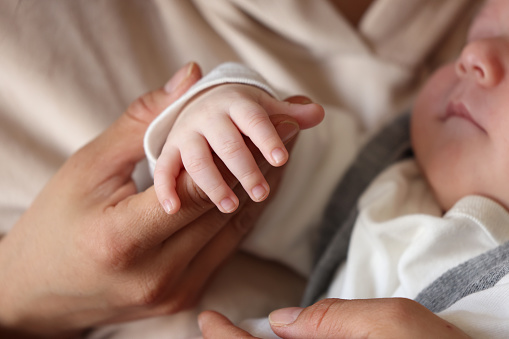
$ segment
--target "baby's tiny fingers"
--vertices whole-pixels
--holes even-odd
[[[289,155],[281,139],[277,133],[267,113],[264,108],[255,102],[239,101],[231,105],[230,110],[230,116],[242,133],[250,138],[253,143],[257,146],[265,158],[271,165],[279,167],[286,163]]]
[[[262,201],[268,196],[270,189],[253,156],[249,149],[246,145],[243,137],[237,128],[226,115],[216,120],[210,128],[205,131],[208,142],[217,155],[224,163],[230,171],[239,181],[245,190],[253,201]],[[219,128],[221,128],[221,133],[213,133]]]
[[[202,135],[196,134],[182,142],[181,152],[183,164],[190,176],[209,198],[218,208],[222,213],[230,213],[236,210],[239,203],[238,199],[231,189],[225,181],[215,164],[207,141]]]

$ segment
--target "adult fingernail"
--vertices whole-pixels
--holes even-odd
[[[309,98],[305,97],[299,97],[299,99],[297,103],[300,104],[305,105],[313,103]]]
[[[294,307],[285,308],[274,311],[269,314],[269,321],[271,325],[279,326],[283,326],[292,324],[297,318],[300,314],[304,308]]]
[[[276,126],[275,127],[278,134],[283,142],[286,142],[291,139],[297,134],[299,130],[299,126],[297,123],[289,121],[284,121],[282,122],[281,122]]]
[[[298,104],[305,105],[313,103],[313,101],[307,97],[302,95],[299,95],[288,98],[287,97],[287,101],[293,104]]]
[[[196,64],[194,62],[190,62],[185,66],[178,71],[177,72],[164,86],[164,90],[168,93],[172,93],[174,90],[178,88],[181,83],[182,83],[189,77],[193,70]]]

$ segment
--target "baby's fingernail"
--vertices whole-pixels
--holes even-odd
[[[174,206],[170,200],[167,199],[163,201],[163,207],[166,213],[170,215],[174,208]]]
[[[271,153],[273,160],[277,165],[284,163],[286,159],[287,158],[286,153],[283,149],[279,148],[275,148]]]
[[[283,326],[292,324],[297,318],[301,312],[302,312],[303,308],[295,307],[291,307],[289,308],[285,308],[274,311],[269,314],[269,321],[271,325],[279,326]]]
[[[294,137],[299,131],[299,126],[297,123],[288,121],[284,121],[275,126],[275,127],[278,134],[283,142],[286,142]]]
[[[257,185],[251,190],[252,194],[255,199],[255,201],[260,201],[264,199],[267,195],[268,193],[268,189],[262,185]]]
[[[237,206],[234,201],[230,198],[224,198],[220,203],[221,207],[225,213],[229,213],[234,212]]]

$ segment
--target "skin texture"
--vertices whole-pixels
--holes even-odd
[[[204,91],[191,99],[181,111],[172,128],[156,164],[154,175],[155,188],[159,201],[168,213],[175,213],[180,207],[180,201],[175,190],[176,179],[183,167],[217,207],[224,213],[232,213],[238,207],[238,198],[226,183],[213,161],[214,153],[220,158],[239,181],[252,200],[258,202],[267,199],[270,188],[246,144],[243,138],[248,137],[260,151],[270,164],[277,167],[284,165],[288,159],[288,152],[270,120],[270,116],[284,114],[294,118],[302,129],[313,127],[323,120],[324,114],[323,108],[316,103],[296,104],[277,100],[264,91],[254,86],[239,84],[223,84]]]
[[[160,206],[153,187],[138,193],[130,176],[136,163],[144,157],[142,139],[148,124],[167,106],[179,97],[201,77],[198,65],[191,64],[178,71],[165,87],[146,94],[134,102],[114,124],[94,140],[71,156],[50,181],[9,233],[0,240],[0,337],[23,337],[23,331],[52,338],[74,336],[82,329],[92,326],[178,312],[193,305],[213,273],[235,250],[238,244],[253,225],[264,205],[252,203],[236,186],[237,182],[219,161],[216,165],[223,171],[226,181],[240,197],[241,208],[234,214],[220,213],[184,171],[177,181],[177,190],[183,202],[182,210],[170,216]],[[296,134],[297,124],[292,118],[274,115],[271,119],[282,138]],[[252,151],[268,181],[275,185],[282,172],[263,162],[262,156],[250,145]]]
[[[270,314],[269,318],[272,330],[281,338],[290,339],[329,338],[417,338],[470,338],[453,325],[438,317],[421,305],[409,299],[395,298],[385,299],[346,300],[340,299],[325,299],[305,308],[288,308],[275,311]],[[257,338],[232,324],[228,319],[216,312],[207,311],[200,314],[199,323],[205,339],[222,338]]]
[[[491,198],[509,209],[509,184],[506,178],[509,171],[509,115],[507,111],[509,104],[509,82],[507,77],[509,68],[509,2],[501,0],[490,0],[484,7],[474,21],[469,32],[468,41],[456,62],[444,66],[434,73],[421,91],[416,101],[412,119],[412,141],[418,162],[429,182],[443,210],[449,210],[454,203],[464,196],[476,194]]]

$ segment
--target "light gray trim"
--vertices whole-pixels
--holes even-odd
[[[382,130],[362,148],[357,157],[335,189],[332,195],[328,206],[325,211],[320,227],[320,236],[316,252],[316,262],[301,304],[305,306],[312,304],[325,292],[330,283],[337,268],[346,257],[352,229],[358,214],[357,207],[357,202],[360,196],[377,175],[384,169],[393,163],[411,154],[409,129],[409,114],[403,114]]]
[[[320,228],[321,236],[317,252],[317,260],[302,301],[302,306],[308,306],[318,300],[327,290],[339,265],[346,259],[350,238],[355,221],[358,215],[357,200],[374,178],[386,167],[408,155],[410,150],[409,115],[405,114],[397,119],[380,132],[368,143],[363,148],[336,188],[324,215]],[[443,311],[462,298],[466,296],[492,287],[509,273],[509,242],[478,256],[446,272],[417,295],[416,300],[435,313]]]
[[[415,300],[423,305],[433,312],[437,313],[446,309],[459,300],[468,295],[474,293],[479,292],[492,287],[500,281],[505,275],[509,274],[509,241],[494,249],[484,253],[449,270],[418,294]]]

